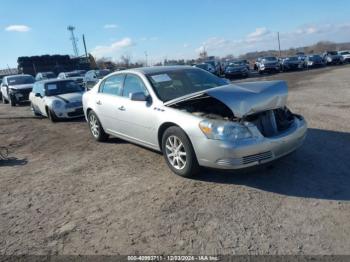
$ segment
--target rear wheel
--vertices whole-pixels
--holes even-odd
[[[108,138],[108,134],[106,134],[96,114],[92,111],[90,111],[88,115],[88,120],[90,131],[92,135],[96,141],[106,141]]]
[[[167,129],[164,133],[162,139],[162,151],[166,162],[171,170],[176,174],[180,176],[187,177],[191,177],[199,172],[199,167],[197,159],[193,148],[191,143],[189,139],[183,130],[176,126],[172,126]]]

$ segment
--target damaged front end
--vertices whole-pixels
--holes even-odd
[[[198,126],[207,138],[207,147],[201,142],[199,150],[204,152],[198,154],[207,156],[198,160],[204,165],[222,168],[241,168],[270,161],[291,152],[300,146],[305,137],[307,127],[304,118],[294,114],[286,107],[287,95],[287,84],[282,81],[246,83],[217,87],[169,102],[165,105],[190,113],[203,119]],[[216,153],[208,153],[206,148],[210,148]]]

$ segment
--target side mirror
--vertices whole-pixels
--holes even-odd
[[[40,97],[41,98],[42,97],[40,93],[35,93],[35,97]]]
[[[142,92],[137,92],[135,93],[131,93],[129,96],[132,101],[147,101],[147,96],[144,96],[146,95]]]

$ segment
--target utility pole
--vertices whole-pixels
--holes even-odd
[[[147,51],[143,52],[145,53],[146,62],[145,63],[147,68],[148,64],[148,55]]]
[[[85,38],[84,34],[82,35],[83,41],[83,42],[85,53],[86,58],[88,58],[88,54],[87,51]]]
[[[73,50],[75,56],[78,57],[79,55],[77,44],[78,39],[75,37],[74,33],[75,27],[73,26],[69,26],[68,25],[67,30],[71,32],[71,38],[70,38],[72,42]]]
[[[279,57],[281,57],[281,51],[280,40],[279,31],[278,33],[278,38],[279,52]]]

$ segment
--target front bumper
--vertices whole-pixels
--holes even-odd
[[[302,117],[296,116],[294,122],[290,128],[277,136],[267,138],[262,136],[250,139],[233,142],[205,139],[199,143],[194,143],[196,153],[199,164],[203,166],[220,169],[241,169],[266,163],[279,158],[292,152],[301,146],[306,136],[307,128],[307,123]]]
[[[83,108],[81,107],[77,107],[79,108],[73,108],[58,110],[60,109],[55,109],[54,112],[57,117],[60,118],[64,119],[64,118],[68,119],[72,118],[76,118],[83,117],[84,115]]]
[[[228,78],[241,77],[248,76],[248,71],[232,71],[230,72],[225,72],[225,77]]]
[[[10,91],[10,97],[14,99],[17,103],[24,102],[30,101],[29,100],[29,95],[32,90],[32,88],[27,88],[25,89],[17,89],[13,91]]]

